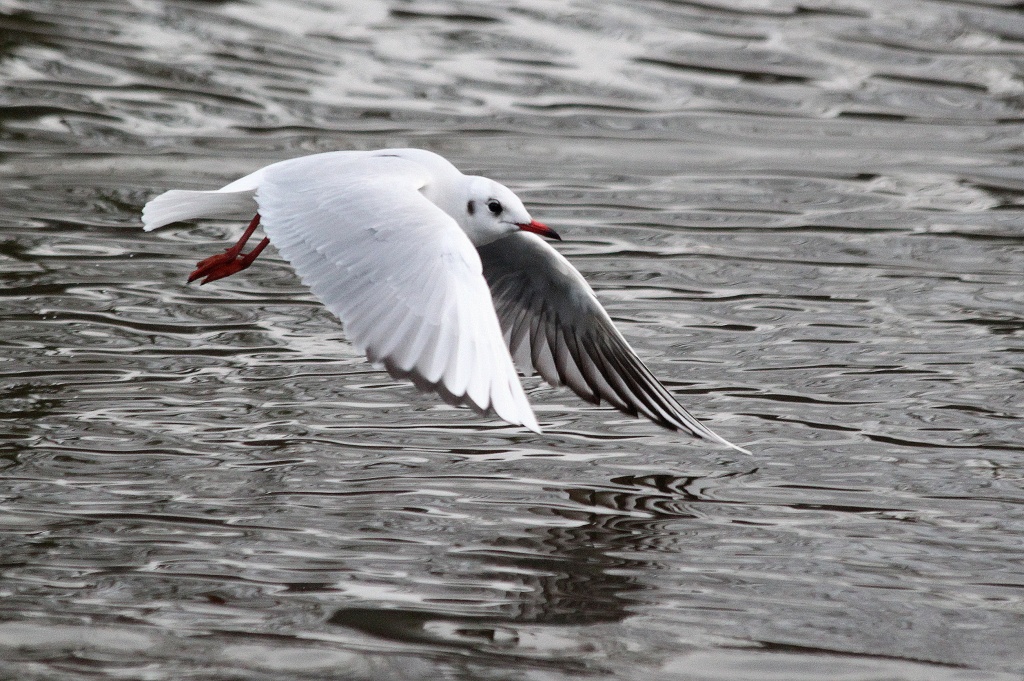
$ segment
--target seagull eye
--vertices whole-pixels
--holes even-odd
[[[497,216],[501,214],[503,210],[502,204],[499,201],[491,199],[493,200],[488,201],[487,206],[488,210],[494,215]]]

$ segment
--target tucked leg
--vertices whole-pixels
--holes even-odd
[[[198,263],[196,269],[189,275],[188,282],[204,277],[201,285],[229,276],[249,267],[254,260],[266,247],[269,243],[269,239],[265,238],[251,251],[246,254],[240,254],[243,248],[258,226],[260,221],[260,217],[257,213],[237,242],[223,253],[212,256]]]

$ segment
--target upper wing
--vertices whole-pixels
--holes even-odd
[[[504,343],[477,252],[455,221],[418,191],[434,179],[421,165],[396,157],[317,157],[307,164],[298,159],[265,169],[256,193],[261,222],[269,238],[313,292],[344,323],[347,337],[373,361],[382,363],[393,376],[412,378],[421,388],[434,389],[450,401],[467,403],[482,411],[493,409],[502,419],[540,432]]]
[[[684,409],[641,361],[615,326],[580,273],[560,254],[535,234],[519,232],[478,248],[487,280],[509,349],[521,367],[535,369],[551,385],[566,384],[581,397],[596,404],[603,398],[619,409],[632,415],[642,414],[664,427],[680,430],[744,451],[720,437],[698,421]]]

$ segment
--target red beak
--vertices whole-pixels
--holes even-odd
[[[527,224],[518,223],[519,230],[535,233],[544,237],[556,240],[561,240],[561,237],[552,229],[546,225],[535,220],[533,220]]]

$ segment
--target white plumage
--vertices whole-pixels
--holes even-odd
[[[448,401],[468,405],[539,433],[540,429],[521,386],[512,359],[525,371],[537,370],[553,386],[563,383],[594,404],[603,399],[627,413],[644,415],[662,425],[739,449],[695,420],[636,357],[577,270],[536,234],[558,238],[551,229],[533,220],[519,199],[507,188],[483,177],[465,176],[442,157],[422,149],[328,152],[272,164],[215,191],[169,191],[148,202],[142,213],[146,231],[185,219],[234,214],[258,214],[243,239],[225,254],[202,261],[193,276],[213,280],[247,267],[266,242],[247,258],[239,252],[258,221],[273,244],[313,292],[344,324],[348,338],[372,361],[382,363],[393,376],[412,379],[421,389],[437,391]]]

